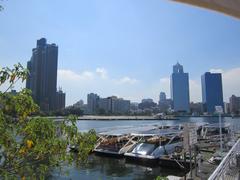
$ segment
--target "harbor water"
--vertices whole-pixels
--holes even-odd
[[[182,176],[185,174],[181,170],[172,168],[156,167],[149,167],[136,164],[132,164],[125,162],[125,158],[118,158],[102,157],[91,154],[89,158],[88,162],[84,163],[77,167],[76,166],[66,167],[64,169],[68,171],[68,175],[60,174],[57,172],[53,173],[50,179],[86,179],[99,179],[103,180],[108,179],[120,180],[124,179],[154,179],[158,176],[166,176],[171,175]],[[101,132],[110,129],[116,129],[124,127],[144,126],[151,125],[174,125],[186,123],[218,123],[218,117],[182,117],[177,120],[80,120],[76,123],[80,131],[86,131],[94,128],[97,132]],[[223,120],[224,123],[229,123],[231,128],[234,130],[240,130],[240,117],[232,119],[231,117],[224,117]]]

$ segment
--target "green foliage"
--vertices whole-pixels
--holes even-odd
[[[83,110],[81,108],[72,106],[69,106],[64,109],[60,110],[59,110],[53,113],[58,116],[60,115],[61,116],[67,116],[73,114],[71,115],[82,116],[83,114]]]
[[[7,92],[14,84],[14,83],[19,80],[25,81],[28,72],[20,64],[16,64],[13,69],[5,68],[0,69],[0,86],[8,82],[9,86],[4,92],[0,92],[0,174],[0,179],[4,178],[7,179],[43,179],[50,173],[53,168],[61,168],[62,165],[71,164],[76,160],[76,164],[87,159],[89,153],[93,148],[96,141],[96,134],[94,130],[84,133],[79,132],[76,123],[77,118],[74,116],[70,116],[61,121],[50,120],[50,119],[39,117],[31,117],[31,114],[38,112],[39,108],[34,102],[31,96],[31,92],[25,88],[15,95]],[[74,154],[67,151],[71,145],[77,145],[78,149],[78,153]]]
[[[0,4],[0,11],[2,11],[4,9],[2,5]],[[4,0],[0,0],[0,3],[3,1]]]
[[[163,177],[159,176],[155,179],[158,180],[168,180],[168,178],[167,177]]]

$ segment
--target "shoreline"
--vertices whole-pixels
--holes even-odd
[[[199,118],[203,117],[214,118],[218,118],[218,116],[211,115],[199,116],[189,116],[185,115],[181,116],[175,116],[171,118],[162,118],[162,119],[154,117],[155,116],[108,116],[90,115],[83,115],[85,116],[80,116],[79,115],[78,120],[88,120],[105,121],[113,121],[118,120],[122,121],[133,120],[140,120],[138,121],[147,120],[164,121],[164,120],[168,121],[179,120],[182,118],[192,118],[190,117]],[[48,116],[45,118],[56,119],[63,119],[67,117],[63,116]],[[236,116],[232,119],[236,118],[239,118],[240,116]],[[232,117],[230,116],[224,115],[226,116],[221,116],[224,117]]]
[[[141,120],[139,121],[144,120],[177,120],[180,118],[176,118],[162,119],[156,118],[153,116],[82,116],[78,117],[78,120],[88,120],[105,121],[111,121],[120,120],[124,121],[131,120]],[[64,119],[66,117],[62,117],[62,116],[60,117],[47,117],[50,118]]]

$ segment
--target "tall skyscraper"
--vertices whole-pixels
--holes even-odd
[[[202,90],[202,98],[203,108],[204,112],[213,113],[215,112],[215,106],[222,106],[222,108],[224,108],[223,101],[223,97],[222,82],[222,78],[221,73],[214,73],[206,72],[205,74],[201,76]]]
[[[177,64],[173,66],[173,72],[171,76],[171,97],[173,101],[173,108],[175,112],[188,112],[190,111],[189,104],[189,78],[188,73],[184,73],[183,66],[178,63]]]
[[[32,55],[31,60],[27,62],[27,67],[30,73],[27,79],[26,86],[26,88],[30,89],[32,91],[32,95],[35,102],[39,105],[41,110],[46,111],[55,110],[56,108],[56,97],[57,77],[58,55],[58,46],[55,44],[47,44],[47,40],[44,38],[40,38],[42,39],[37,40],[37,47],[32,49]]]
[[[91,114],[95,114],[97,113],[99,98],[100,98],[97,94],[91,93],[87,95],[87,101],[88,113]]]

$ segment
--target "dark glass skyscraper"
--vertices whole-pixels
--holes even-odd
[[[203,108],[204,112],[213,113],[215,112],[215,106],[221,106],[224,108],[223,102],[223,98],[222,81],[222,77],[220,73],[213,73],[207,72],[201,77],[202,89],[202,96]]]
[[[33,99],[34,99],[36,103],[40,106],[40,109],[44,111],[55,110],[56,106],[56,97],[57,77],[58,55],[58,46],[55,45],[57,44],[47,44],[47,40],[44,38],[40,38],[42,39],[37,40],[37,44],[36,48],[34,48],[33,47],[31,60],[27,62],[27,67],[30,73],[27,79],[26,86],[26,88],[30,89],[32,92]]]
[[[173,72],[171,76],[171,97],[173,101],[173,107],[174,111],[179,112],[189,112],[189,78],[188,73],[184,73],[183,66],[178,63],[177,64],[173,66]]]

